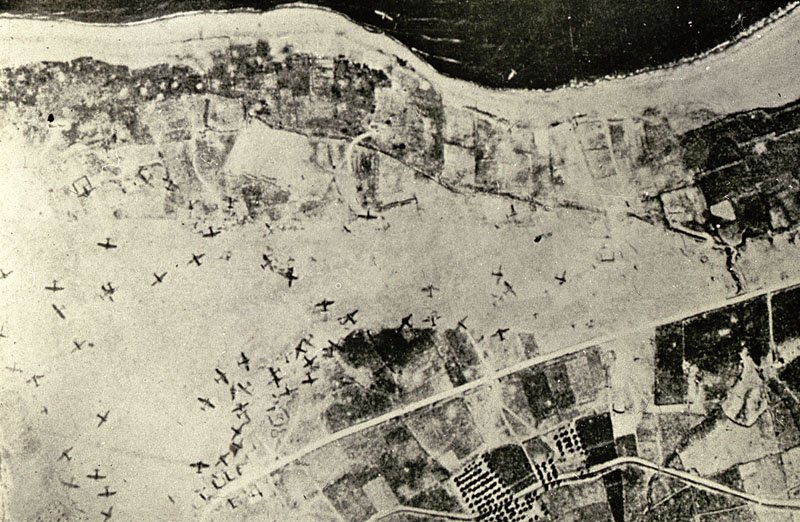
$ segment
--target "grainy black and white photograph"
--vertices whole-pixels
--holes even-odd
[[[271,0],[0,0],[0,522],[800,522],[800,1],[776,0],[310,0],[305,4]]]

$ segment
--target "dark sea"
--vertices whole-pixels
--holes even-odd
[[[313,4],[336,10],[372,30],[385,32],[409,47],[442,73],[491,87],[552,88],[575,81],[586,81],[612,74],[626,74],[640,69],[662,66],[707,50],[733,37],[749,26],[790,2],[785,0],[407,0],[307,0]],[[290,2],[241,0],[0,0],[0,11],[18,13],[55,14],[84,21],[119,22],[145,19],[189,10],[250,8],[264,10]]]

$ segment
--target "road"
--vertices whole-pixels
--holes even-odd
[[[424,509],[401,505],[390,510],[378,513],[369,518],[366,522],[376,522],[394,515],[407,513],[409,514],[443,519],[446,520],[469,521],[477,519],[477,515],[473,515],[461,513],[446,512]]]
[[[770,508],[800,510],[800,499],[765,498],[734,489],[714,481],[683,471],[662,466],[638,457],[619,457],[582,471],[559,477],[555,484],[562,486],[588,481],[595,480],[600,476],[621,467],[632,466],[646,469],[681,480],[699,489],[716,494],[726,495],[738,498],[747,502]],[[518,492],[517,497],[532,492],[542,486],[532,486]]]
[[[658,465],[652,462],[636,457],[619,457],[582,471],[563,475],[555,481],[555,486],[560,487],[595,480],[607,473],[621,467],[631,466],[646,469],[681,480],[695,487],[715,494],[731,496],[752,503],[771,508],[783,509],[800,510],[800,500],[794,499],[785,499],[765,498],[734,489],[714,481],[683,471]],[[366,522],[375,522],[396,514],[406,513],[417,514],[449,520],[475,520],[478,515],[427,510],[401,505],[393,509],[376,514],[369,518]],[[524,489],[517,493],[517,497],[534,492],[542,486],[536,485]]]
[[[347,169],[343,175],[337,175],[335,179],[341,195],[350,207],[351,211],[357,212],[362,208],[362,204],[357,187],[357,167],[353,160],[353,153],[356,147],[366,140],[375,136],[374,130],[369,130],[352,139],[346,147],[343,159],[343,163]]]
[[[795,279],[776,286],[742,294],[733,298],[700,308],[685,311],[670,317],[592,339],[573,345],[564,347],[517,363],[460,386],[452,388],[336,432],[310,444],[289,455],[274,461],[271,465],[259,470],[251,468],[251,472],[245,472],[240,479],[230,483],[208,502],[203,512],[203,518],[207,519],[212,512],[229,497],[247,488],[278,470],[325,446],[445,400],[451,399],[525,369],[576,353],[596,345],[601,345],[622,337],[644,331],[654,329],[658,326],[721,307],[730,305],[800,284],[800,280]],[[646,461],[641,461],[651,466],[656,466]],[[690,474],[693,480],[697,478]]]

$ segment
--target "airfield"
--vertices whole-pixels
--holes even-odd
[[[0,107],[0,268],[11,274],[0,281],[0,366],[4,367],[0,390],[0,481],[4,520],[99,520],[111,504],[121,520],[246,520],[244,510],[212,510],[198,492],[214,494],[207,477],[188,466],[198,460],[212,465],[230,447],[235,403],[249,400],[254,424],[243,438],[244,481],[254,485],[275,462],[336,434],[319,419],[337,384],[338,359],[323,357],[323,347],[357,330],[380,331],[395,328],[411,313],[415,327],[454,328],[464,319],[485,376],[565,350],[604,343],[631,365],[654,326],[743,299],[726,265],[726,254],[708,241],[626,214],[626,204],[640,210],[636,185],[596,178],[566,162],[567,189],[553,189],[544,205],[510,190],[478,190],[475,183],[447,177],[447,173],[472,170],[471,157],[443,154],[443,173],[428,175],[424,161],[409,154],[397,159],[384,146],[398,130],[367,120],[373,140],[353,135],[322,136],[248,116],[220,132],[201,119],[206,86],[179,97],[140,102],[154,122],[160,118],[159,107],[189,114],[179,130],[191,137],[224,135],[235,141],[212,174],[194,185],[186,201],[173,199],[159,177],[138,180],[142,165],[168,162],[172,145],[154,138],[152,143],[96,144],[65,138],[72,115],[55,106],[30,106],[6,99]],[[518,126],[536,137],[577,116],[600,120],[634,120],[654,106],[682,133],[734,112],[781,106],[799,98],[797,38],[800,13],[795,9],[724,49],[670,68],[547,92],[491,91],[442,76],[396,42],[363,29],[332,13],[312,8],[287,8],[265,13],[193,13],[118,27],[42,19],[0,17],[0,69],[14,72],[41,62],[66,63],[83,57],[136,71],[164,64],[208,72],[216,52],[265,40],[280,63],[292,56],[339,57],[386,74],[388,81],[439,94],[444,141],[458,142],[460,124],[477,114],[503,129]],[[751,239],[737,263],[748,287],[741,294],[761,294],[800,282],[797,246],[791,231]],[[235,179],[267,180],[280,196],[256,213],[232,192]],[[381,170],[377,195],[363,199],[356,158],[378,156]],[[451,383],[432,379],[430,387],[409,377],[410,402],[450,393]],[[260,509],[277,520],[308,520],[309,512],[288,503]],[[319,356],[312,386],[294,347],[310,338],[307,356]],[[265,427],[266,409],[279,403],[290,419],[277,433]],[[231,400],[228,388],[215,381],[215,368],[254,391]],[[407,93],[387,89],[374,103],[398,113]],[[281,399],[265,368],[280,367],[293,396]],[[610,360],[610,392],[627,387],[625,373]],[[626,399],[641,416],[648,391],[636,389]],[[493,333],[508,328],[514,348],[504,348]],[[197,162],[198,145],[186,145],[197,172],[210,172]],[[74,185],[84,174],[94,181],[83,194]],[[97,468],[108,478],[96,484],[85,477]],[[106,483],[119,493],[110,499],[97,497]],[[325,298],[335,302],[327,313],[314,306]],[[524,339],[535,339],[536,354],[524,352]],[[208,398],[217,407],[203,410],[197,398]],[[357,324],[339,320],[356,309]],[[652,355],[644,358],[642,372],[652,371]],[[0,82],[2,95],[21,89]],[[325,500],[328,518],[342,520]],[[243,352],[251,362],[249,370],[238,363]],[[98,427],[97,415],[108,411],[108,420]],[[63,290],[45,290],[54,280]],[[109,238],[115,249],[97,245]],[[70,460],[58,458],[71,446]],[[62,486],[79,480],[80,489]],[[225,506],[221,495],[210,504]],[[233,480],[223,492],[239,488]]]

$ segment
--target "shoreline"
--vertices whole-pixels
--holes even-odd
[[[347,14],[328,7],[300,2],[278,5],[262,10],[250,7],[238,7],[230,9],[202,9],[171,13],[149,18],[119,22],[90,22],[68,18],[69,13],[63,11],[45,14],[0,13],[0,20],[7,19],[39,20],[49,22],[66,22],[86,26],[111,27],[130,27],[156,24],[170,19],[203,15],[246,14],[261,15],[273,12],[294,9],[315,10],[341,17],[372,34],[378,34],[411,51],[417,57],[435,69],[437,73],[450,79],[473,85],[478,88],[501,92],[553,92],[565,89],[586,88],[605,81],[624,79],[677,68],[700,60],[711,55],[724,52],[786,16],[800,6],[800,0],[795,0],[789,4],[752,23],[732,37],[702,52],[687,56],[655,66],[647,66],[625,73],[611,73],[584,80],[574,80],[551,87],[541,88],[507,88],[490,86],[471,80],[460,78],[438,70],[423,57],[426,53],[406,44],[376,26],[359,22]]]
[[[14,454],[14,474],[6,473],[0,451],[0,504],[13,498],[13,515],[28,507],[19,500],[36,493],[38,465],[17,465],[17,460],[36,463],[50,455],[51,446],[74,436],[86,450],[87,461],[127,470],[125,464],[135,461],[139,475],[130,479],[130,495],[119,495],[119,512],[123,513],[126,502],[136,502],[153,484],[169,484],[171,478],[187,474],[186,462],[213,452],[217,446],[215,429],[219,428],[227,433],[226,419],[205,417],[192,398],[183,403],[184,391],[199,382],[196,376],[209,374],[212,360],[219,368],[239,364],[230,359],[229,344],[251,346],[265,357],[281,357],[280,351],[290,347],[299,333],[311,335],[311,327],[319,339],[342,331],[335,321],[314,323],[305,313],[323,284],[336,283],[338,306],[350,304],[365,309],[359,317],[363,324],[385,324],[412,310],[419,318],[432,301],[397,301],[392,295],[419,295],[418,272],[437,276],[433,282],[454,292],[435,306],[446,318],[469,314],[472,327],[486,330],[500,318],[508,328],[524,332],[528,327],[544,351],[550,354],[553,346],[578,345],[569,340],[621,331],[619,342],[634,334],[624,328],[669,310],[714,301],[729,304],[727,292],[731,284],[714,278],[725,270],[721,257],[690,264],[708,246],[687,247],[683,237],[636,220],[626,220],[621,211],[626,185],[598,184],[575,177],[574,193],[586,188],[591,191],[589,202],[609,209],[607,220],[571,211],[524,218],[522,227],[492,226],[506,207],[502,201],[453,196],[437,184],[413,185],[418,178],[408,171],[396,175],[397,193],[405,195],[420,189],[423,211],[431,214],[398,216],[389,233],[377,239],[370,230],[343,240],[352,231],[339,228],[338,219],[349,214],[344,205],[267,240],[267,247],[282,256],[308,256],[309,261],[298,261],[298,270],[309,285],[298,285],[285,298],[274,290],[286,282],[259,278],[260,271],[251,261],[257,260],[264,229],[259,222],[224,233],[209,250],[208,261],[216,256],[215,250],[242,247],[245,255],[224,258],[223,280],[210,262],[202,271],[187,263],[189,252],[205,251],[206,239],[177,219],[152,224],[145,231],[136,212],[152,217],[151,208],[165,209],[160,192],[136,192],[154,195],[152,202],[144,195],[139,207],[112,190],[92,198],[90,207],[80,200],[72,206],[75,197],[58,189],[68,186],[79,174],[93,173],[96,164],[70,157],[74,149],[62,154],[61,141],[41,147],[20,137],[19,154],[12,140],[6,140],[12,183],[7,188],[12,196],[19,191],[21,215],[29,214],[28,221],[44,216],[41,224],[16,223],[32,233],[16,234],[9,245],[25,244],[17,248],[18,264],[55,271],[56,266],[66,266],[58,257],[70,256],[78,243],[91,245],[90,236],[105,226],[108,234],[121,240],[126,256],[111,258],[92,247],[91,252],[76,251],[68,267],[79,291],[89,287],[89,278],[78,279],[102,264],[104,274],[112,274],[115,284],[124,289],[114,311],[106,311],[105,298],[67,301],[70,316],[106,319],[102,333],[89,327],[87,333],[99,347],[111,347],[81,364],[63,363],[64,354],[48,355],[54,341],[28,327],[22,314],[16,320],[25,326],[19,330],[33,342],[29,357],[44,370],[60,374],[41,390],[43,397],[57,398],[64,409],[45,421],[33,420],[33,425],[52,435],[35,451]],[[494,90],[440,74],[411,50],[383,33],[372,33],[329,10],[294,6],[269,13],[208,11],[178,14],[129,24],[96,24],[63,20],[0,17],[0,67],[35,66],[15,71],[25,80],[18,83],[21,93],[32,83],[37,71],[49,68],[43,61],[66,61],[88,56],[108,63],[127,66],[121,73],[123,77],[138,68],[167,63],[203,70],[213,53],[235,51],[233,44],[267,40],[277,61],[292,53],[281,51],[286,45],[295,52],[327,57],[342,55],[355,62],[378,67],[389,73],[392,88],[404,87],[404,75],[418,76],[420,90],[436,89],[441,94],[446,124],[474,107],[487,118],[508,117],[496,124],[498,140],[508,139],[501,133],[517,124],[528,127],[546,127],[557,118],[573,118],[577,111],[601,117],[615,114],[641,116],[642,108],[653,107],[685,121],[686,110],[712,106],[717,111],[787,102],[800,96],[795,70],[800,70],[800,55],[797,53],[800,16],[797,2],[779,18],[717,52],[671,68],[552,91]],[[327,203],[327,199],[317,194],[333,193],[333,206],[347,198],[344,182],[333,178],[335,166],[351,163],[350,152],[367,134],[351,142],[342,162],[329,152],[329,167],[321,167],[320,190],[298,182],[296,173],[317,172],[306,138],[285,140],[271,126],[232,124],[233,131],[209,125],[209,98],[199,93],[188,97],[194,102],[207,101],[204,118],[188,116],[180,130],[187,129],[192,143],[166,150],[167,159],[159,157],[162,146],[157,139],[145,149],[107,150],[108,163],[98,161],[102,183],[116,181],[123,194],[139,168],[152,165],[151,160],[164,163],[165,178],[161,180],[172,182],[168,169],[170,159],[186,157],[186,179],[204,181],[195,159],[200,136],[237,132],[233,139],[239,144],[221,164],[230,166],[230,177],[221,177],[225,194],[239,195],[227,189],[237,186],[236,180],[265,173],[276,184]],[[53,111],[66,104],[69,107],[92,105],[95,85],[119,76],[85,76],[87,67],[71,68],[70,77],[90,86],[72,98],[57,96],[30,97],[31,120],[42,122],[50,98]],[[485,268],[502,263],[509,274],[526,274],[528,276],[518,288],[523,299],[502,309],[487,308],[488,295],[499,284],[489,279],[484,286]],[[105,404],[126,405],[111,433],[100,431],[98,445],[82,438],[83,430],[71,420],[82,414],[94,421],[88,397],[99,398]],[[185,250],[187,256],[176,260],[169,283],[175,291],[161,293],[156,307],[140,306],[152,300],[150,281],[140,277],[151,265],[167,266],[172,273],[172,255]],[[594,273],[598,252],[634,252],[627,260]],[[163,112],[156,106],[152,118],[142,121],[167,121],[174,112],[201,114],[202,103],[187,108],[177,103]],[[571,291],[548,294],[546,284],[557,286],[550,277],[564,269],[563,283],[569,268],[571,287],[578,284],[579,295]],[[23,279],[19,301],[34,303],[37,297],[26,290],[42,286],[35,277]],[[479,358],[493,373],[511,372],[515,365],[501,364],[505,359]],[[529,240],[530,232],[559,236],[540,251]],[[97,384],[89,390],[73,387],[88,369],[97,373]],[[299,439],[281,439],[280,452],[298,440],[323,441],[314,436],[318,426],[311,424],[310,435],[302,432]],[[784,251],[770,251],[768,260],[781,269],[779,255],[791,259],[794,246],[786,246]],[[39,321],[57,321],[49,307],[30,306]],[[210,396],[219,388],[208,376],[197,393]],[[444,236],[448,246],[429,255],[418,255]],[[130,507],[145,515],[160,507],[153,501]],[[123,379],[114,372],[101,371],[120,356]],[[118,205],[123,217],[109,226],[107,212]],[[433,387],[419,392],[424,401],[440,400]],[[270,321],[241,322],[247,315],[275,318],[278,329]],[[63,220],[62,209],[81,209],[75,221]],[[521,132],[529,142],[542,143],[540,135],[523,128]],[[630,250],[620,245],[623,238],[635,238],[643,254],[630,242]],[[634,275],[627,267],[641,257],[642,271]],[[651,295],[645,298],[635,284],[653,285]],[[49,91],[59,90],[59,79],[43,82]],[[300,422],[290,426],[292,436],[307,427]],[[158,460],[149,457],[161,434]],[[2,520],[12,515],[11,506],[0,507]],[[120,170],[108,177],[103,172],[107,164]],[[115,101],[98,105],[101,117]],[[201,196],[218,197],[215,190],[199,190]],[[374,281],[397,281],[392,287],[371,284]],[[184,504],[172,508],[163,497],[160,499],[168,509],[188,509]],[[70,337],[52,333],[61,342],[69,343]],[[222,170],[213,166],[212,181]],[[636,291],[641,300],[625,299]],[[245,166],[259,165],[255,175]],[[154,400],[165,401],[153,412]],[[506,245],[513,245],[511,254],[503,253]],[[755,250],[751,256],[757,262],[761,251]],[[764,278],[768,285],[774,284],[768,272]],[[188,498],[190,484],[181,482]],[[351,267],[361,266],[357,279]],[[171,81],[167,74],[162,78],[165,86]],[[83,147],[102,147],[97,141]],[[69,198],[69,206],[55,198]],[[564,148],[564,158],[575,149]],[[163,249],[163,237],[172,243]],[[278,295],[280,298],[264,299],[264,295]],[[607,388],[617,385],[609,377]],[[198,325],[210,325],[205,333]],[[52,213],[40,212],[39,204]],[[195,303],[186,304],[187,294]],[[191,401],[195,408],[183,408]],[[189,520],[194,513],[182,513]],[[562,317],[575,321],[571,326]],[[408,61],[408,67],[396,65]]]
[[[652,105],[699,105],[721,114],[763,106],[777,106],[800,97],[800,84],[793,79],[791,71],[800,69],[800,55],[792,41],[800,28],[800,2],[796,2],[747,30],[739,37],[696,57],[657,69],[546,90],[511,89],[498,90],[444,75],[410,49],[386,34],[373,32],[335,11],[304,4],[294,4],[263,12],[248,9],[228,11],[198,11],[172,14],[157,18],[120,24],[98,24],[40,16],[0,15],[0,39],[8,42],[0,51],[0,67],[10,67],[42,61],[66,61],[85,56],[134,68],[176,61],[202,66],[202,55],[234,42],[267,39],[274,48],[283,40],[291,44],[300,52],[323,55],[347,54],[355,61],[386,66],[399,57],[440,91],[446,106],[475,107],[514,121],[523,115],[544,125],[571,117],[577,113],[593,113],[603,117],[639,114]]]

